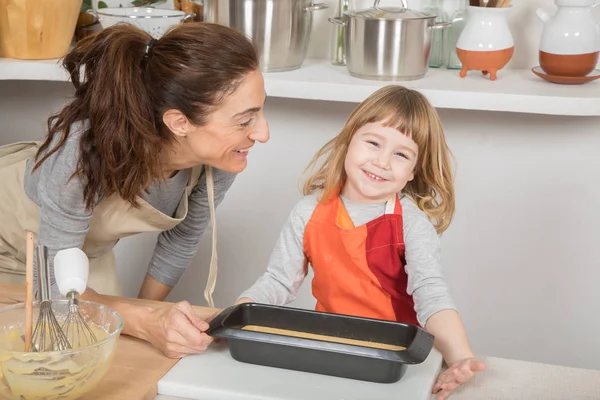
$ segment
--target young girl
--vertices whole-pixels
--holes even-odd
[[[376,91],[354,110],[341,133],[322,148],[313,159],[308,169],[314,168],[323,156],[325,160],[304,184],[304,196],[293,208],[271,255],[267,270],[237,301],[284,305],[293,301],[299,288],[306,277],[308,265],[313,267],[312,292],[317,301],[315,310],[418,324],[435,336],[435,345],[441,352],[449,368],[441,374],[433,389],[440,400],[447,398],[452,391],[485,367],[475,360],[461,319],[450,296],[440,261],[440,244],[438,236],[448,228],[454,213],[454,192],[449,150],[445,141],[442,125],[435,110],[423,95],[415,91],[392,85]]]

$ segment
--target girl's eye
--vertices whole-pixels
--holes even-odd
[[[379,144],[377,142],[373,141],[368,141],[366,142],[376,147],[379,147]]]
[[[395,153],[396,156],[403,157],[403,158],[408,159],[408,157],[403,153]]]
[[[240,123],[241,126],[246,127],[250,125],[253,120],[253,118],[250,118],[248,121]]]

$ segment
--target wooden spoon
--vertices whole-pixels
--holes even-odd
[[[488,0],[487,6],[488,8],[492,7],[496,8],[498,4],[498,0]]]
[[[32,333],[33,301],[33,268],[34,246],[34,236],[32,232],[27,232],[26,235],[26,299],[25,308],[26,312],[25,329],[25,351],[30,351],[31,347]]]
[[[480,0],[469,0],[470,7],[471,6],[480,6]]]

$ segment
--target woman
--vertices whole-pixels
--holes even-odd
[[[232,29],[215,24],[189,23],[178,26],[156,41],[142,30],[126,24],[111,27],[83,40],[64,58],[63,65],[69,71],[75,90],[74,100],[48,122],[49,134],[43,143],[17,143],[0,148],[0,278],[4,282],[24,283],[25,231],[36,232],[38,244],[47,246],[52,278],[52,259],[58,250],[75,247],[82,248],[90,259],[89,288],[81,298],[105,304],[121,313],[125,321],[123,333],[147,340],[172,358],[203,351],[211,340],[204,332],[208,324],[197,318],[187,301],[155,310],[118,301],[110,295],[120,294],[112,249],[120,238],[143,232],[160,232],[148,271],[139,293],[141,299],[164,300],[195,255],[200,237],[237,174],[246,168],[248,151],[256,141],[263,143],[269,139],[269,129],[263,114],[265,95],[263,78],[258,69],[257,55],[250,41]],[[213,256],[209,281],[205,294],[210,304],[215,275],[215,233],[213,228]],[[52,298],[60,296],[52,279]]]

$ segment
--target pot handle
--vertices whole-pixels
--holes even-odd
[[[188,20],[195,18],[197,16],[196,13],[188,13],[190,14],[186,14],[182,20],[181,23],[185,23]]]
[[[403,12],[407,10],[408,8],[407,1],[405,0],[400,0],[401,4],[401,8],[400,12]],[[379,11],[387,11],[383,8],[379,7],[380,0],[375,0],[374,3],[373,8]]]
[[[435,25],[428,26],[428,29],[433,30],[438,30],[448,28],[452,26],[452,23],[446,22],[440,22],[438,23],[433,24]]]
[[[89,9],[84,12],[91,15],[92,15],[94,19],[93,20],[92,25],[98,22],[99,22],[98,14],[97,14],[96,10],[92,9]]]
[[[336,17],[334,18],[328,18],[328,21],[334,24],[339,25],[343,27],[346,25],[345,22],[340,18]]]
[[[312,5],[305,8],[304,7],[304,11],[309,12],[311,12],[325,9],[329,8],[329,5],[325,3],[319,3],[315,4],[312,4]]]

